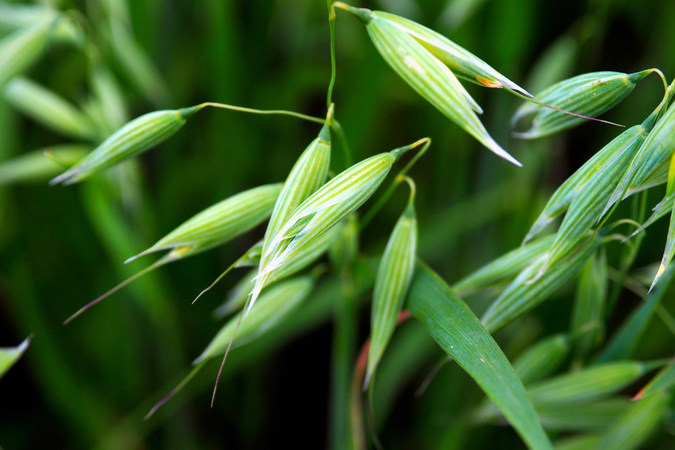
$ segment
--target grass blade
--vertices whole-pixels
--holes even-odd
[[[526,394],[523,386],[512,367],[492,337],[462,300],[458,298],[447,284],[424,264],[418,263],[406,305],[414,317],[421,321],[443,350],[447,353],[477,382],[487,395],[498,407],[527,444],[530,449],[552,449],[552,445],[540,424],[533,406]]]

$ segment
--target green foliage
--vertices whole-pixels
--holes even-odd
[[[360,450],[382,448],[664,450],[674,447],[673,288],[675,241],[675,116],[672,49],[675,8],[665,2],[582,2],[519,0],[372,0],[356,6],[311,0],[256,2],[188,2],[107,0],[43,1],[0,1],[0,344],[0,388],[5,389],[0,416],[0,445],[4,448],[265,448],[297,441],[310,448]],[[65,322],[117,292],[114,298],[63,328],[61,320],[111,286]],[[134,257],[162,251],[166,253],[145,267]],[[34,332],[26,358],[20,358],[27,346],[9,347]],[[483,145],[513,165],[480,152]],[[408,205],[400,184],[412,186]],[[224,355],[219,373],[212,361]],[[643,69],[644,60],[663,69]],[[657,219],[670,214],[669,227]]]

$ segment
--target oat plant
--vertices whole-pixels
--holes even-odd
[[[66,224],[70,217],[60,206],[30,217],[34,203],[76,201],[73,216],[87,217],[63,243],[41,228],[31,253],[45,253],[45,261],[34,268],[23,253],[0,271],[0,287],[11,293],[11,320],[22,333],[36,335],[16,347],[0,348],[0,377],[7,390],[26,359],[35,373],[53,373],[53,400],[83,433],[83,445],[111,448],[160,447],[145,436],[161,425],[177,437],[166,448],[198,448],[193,422],[227,411],[221,420],[236,423],[251,446],[266,424],[247,409],[274,390],[299,400],[315,398],[316,370],[326,360],[327,443],[331,449],[401,448],[526,448],[534,450],[672,449],[675,411],[673,280],[675,273],[675,86],[659,68],[574,73],[583,50],[601,38],[607,9],[592,10],[545,51],[527,79],[498,57],[502,41],[488,40],[495,49],[479,56],[481,45],[460,45],[445,36],[490,2],[450,0],[436,24],[428,25],[414,2],[376,2],[392,12],[367,9],[340,2],[302,2],[328,16],[328,24],[311,19],[311,33],[325,26],[323,81],[305,79],[302,87],[320,85],[321,106],[297,100],[280,79],[257,92],[251,66],[239,64],[260,37],[229,42],[219,25],[213,25],[213,45],[230,56],[169,71],[144,50],[150,31],[138,28],[140,8],[122,0],[91,0],[78,12],[79,2],[0,3],[0,143],[11,149],[14,123],[20,119],[52,140],[21,138],[21,153],[9,158],[0,150],[0,188],[35,189],[25,204],[27,220]],[[555,169],[552,148],[564,148],[572,128],[585,126],[591,151],[567,172]],[[331,329],[331,338],[317,339],[282,369],[269,370],[275,359],[287,359],[285,344],[315,330]],[[408,106],[406,132],[398,133],[396,121],[381,118],[370,109],[380,100]],[[85,360],[100,377],[98,391],[72,381],[66,361]],[[659,79],[664,87],[657,100],[633,111],[639,87]],[[116,347],[112,342],[120,329],[134,347],[105,362],[92,357]],[[232,11],[218,2],[202,6],[205,20],[222,19]],[[206,402],[201,394],[214,385],[208,412],[171,418]],[[46,288],[71,281],[65,296],[44,297]],[[26,289],[32,271],[44,273],[45,288]],[[185,54],[204,50],[169,38],[169,47]],[[88,274],[73,284],[61,260]],[[210,80],[214,86],[192,95],[196,77]],[[349,66],[364,57],[368,68],[356,77]],[[85,415],[66,399],[81,393]],[[283,21],[289,5],[266,17]],[[286,387],[288,376],[302,384],[301,392]],[[123,392],[122,406],[112,407],[109,398]],[[77,73],[56,83],[50,73]],[[412,423],[399,426],[403,407]],[[119,376],[118,394],[105,394]],[[250,384],[245,396],[238,396],[240,382]],[[548,177],[550,190],[537,185]],[[182,77],[193,82],[179,89]],[[357,88],[361,76],[369,88]]]

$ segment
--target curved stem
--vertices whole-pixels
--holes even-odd
[[[382,208],[393,194],[398,185],[405,180],[405,175],[427,151],[432,142],[430,138],[424,138],[408,146],[412,148],[424,144],[422,147],[403,169],[399,172],[392,183],[385,192],[364,216],[360,224],[360,230],[364,229]]]
[[[351,167],[352,163],[352,157],[350,148],[344,132],[339,122],[332,116],[330,121],[331,129],[336,135],[339,141],[344,153],[345,164],[346,168]]]
[[[325,120],[324,119],[291,111],[283,110],[261,110],[230,105],[212,102],[205,102],[197,106],[198,110],[208,106],[242,112],[267,115],[286,115],[317,123],[324,124]]]
[[[330,106],[332,102],[332,94],[336,78],[336,66],[335,43],[335,26],[336,16],[334,8],[332,4],[331,0],[327,0],[327,5],[329,13],[330,42],[331,73],[331,77],[328,90],[327,97],[327,105]]]

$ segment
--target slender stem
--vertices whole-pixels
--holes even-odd
[[[327,105],[330,106],[332,102],[332,93],[334,88],[336,77],[336,66],[335,43],[335,28],[336,16],[334,8],[332,4],[331,0],[327,0],[327,4],[329,15],[330,41],[331,74],[331,77],[328,90],[327,97]]]
[[[406,174],[427,151],[432,142],[430,138],[424,138],[411,145],[416,146],[424,144],[420,150],[416,154],[403,169],[399,172],[394,180],[384,193],[364,216],[360,224],[360,230],[364,229],[372,220],[374,217],[382,208],[393,194],[397,186],[403,181]]]
[[[330,448],[335,450],[351,449],[351,412],[350,403],[352,388],[352,373],[357,342],[358,322],[357,293],[351,267],[347,266],[343,270],[341,276],[342,295],[334,305],[334,325],[332,351],[331,427]]]
[[[286,110],[261,110],[230,105],[219,103],[207,102],[199,105],[198,110],[208,106],[242,112],[252,113],[252,114],[275,115],[286,115],[321,124],[325,123],[324,119]]]
[[[633,263],[638,252],[645,233],[638,233],[634,241],[634,246],[625,248],[622,255],[621,266],[618,278],[613,287],[607,302],[606,317],[610,316],[617,301],[629,270]],[[632,216],[636,218],[638,222],[643,222],[647,206],[647,192],[645,191],[638,197],[634,198],[632,206],[633,207]]]
[[[336,135],[339,141],[344,153],[345,164],[346,168],[351,167],[352,163],[352,157],[350,148],[347,139],[342,127],[338,121],[332,116],[330,123],[331,129]]]

